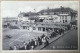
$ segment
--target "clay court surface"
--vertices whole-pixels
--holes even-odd
[[[23,46],[23,42],[26,41],[28,44],[29,40],[39,37],[37,36],[41,36],[41,35],[46,33],[41,32],[40,33],[25,31],[27,30],[14,29],[6,29],[8,30],[3,30],[2,33],[3,33],[2,36],[3,39],[2,40],[3,44],[2,45],[3,49],[2,47],[3,50],[8,50],[10,45],[11,46],[13,47],[13,45],[19,44],[21,48]],[[7,38],[4,36],[8,35],[12,37],[11,38]]]

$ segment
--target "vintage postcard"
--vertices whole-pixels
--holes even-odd
[[[65,1],[67,2],[63,1],[2,1],[1,4],[1,12],[2,28],[2,51],[11,51],[15,50],[17,51],[21,51],[25,50],[23,51],[36,50],[46,50],[44,51],[51,50],[51,51],[58,50],[77,50],[78,52],[79,48],[79,2],[77,1]]]

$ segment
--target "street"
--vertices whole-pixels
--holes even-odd
[[[77,50],[78,48],[78,35],[77,37],[78,33],[78,30],[73,30],[65,34],[60,38],[57,40],[53,42],[41,50]]]

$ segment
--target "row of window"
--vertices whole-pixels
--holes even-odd
[[[67,20],[63,20],[61,21],[60,19],[60,22],[64,22],[63,23],[67,22]]]
[[[61,14],[70,14],[70,12],[58,12]]]
[[[29,30],[29,27],[23,26],[23,29],[25,29]],[[41,31],[41,27],[38,27],[38,30]],[[33,30],[36,30],[36,27],[33,27]]]
[[[29,27],[23,26],[23,29],[25,29],[29,30]]]
[[[60,14],[70,14],[70,12],[51,12],[47,13],[49,12],[45,12],[43,13],[39,13],[40,15],[44,14],[43,15],[51,14],[49,15]]]
[[[62,19],[63,24],[65,22],[67,22],[67,16],[60,16],[60,23]],[[65,17],[65,21],[64,19]]]
[[[64,17],[67,21],[67,16],[60,16],[60,20],[61,18],[64,19]]]

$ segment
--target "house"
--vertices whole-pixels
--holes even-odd
[[[40,19],[45,19],[43,20],[47,22],[48,21],[49,22],[50,20],[50,23],[52,18],[53,22],[58,22],[65,23],[65,22],[69,23],[73,21],[75,21],[76,16],[75,18],[77,12],[76,11],[72,9],[67,7],[63,7],[61,6],[60,8],[50,9],[49,8],[44,10],[41,10],[39,13],[38,11]]]
[[[30,15],[23,12],[19,12],[21,13],[18,15],[18,21],[22,22],[23,21],[30,21],[28,18],[29,16]]]
[[[33,12],[29,12],[25,13],[26,12],[20,12],[20,14],[18,16],[18,21],[22,22],[26,22],[30,23],[31,22],[35,22],[38,17],[38,14]]]

